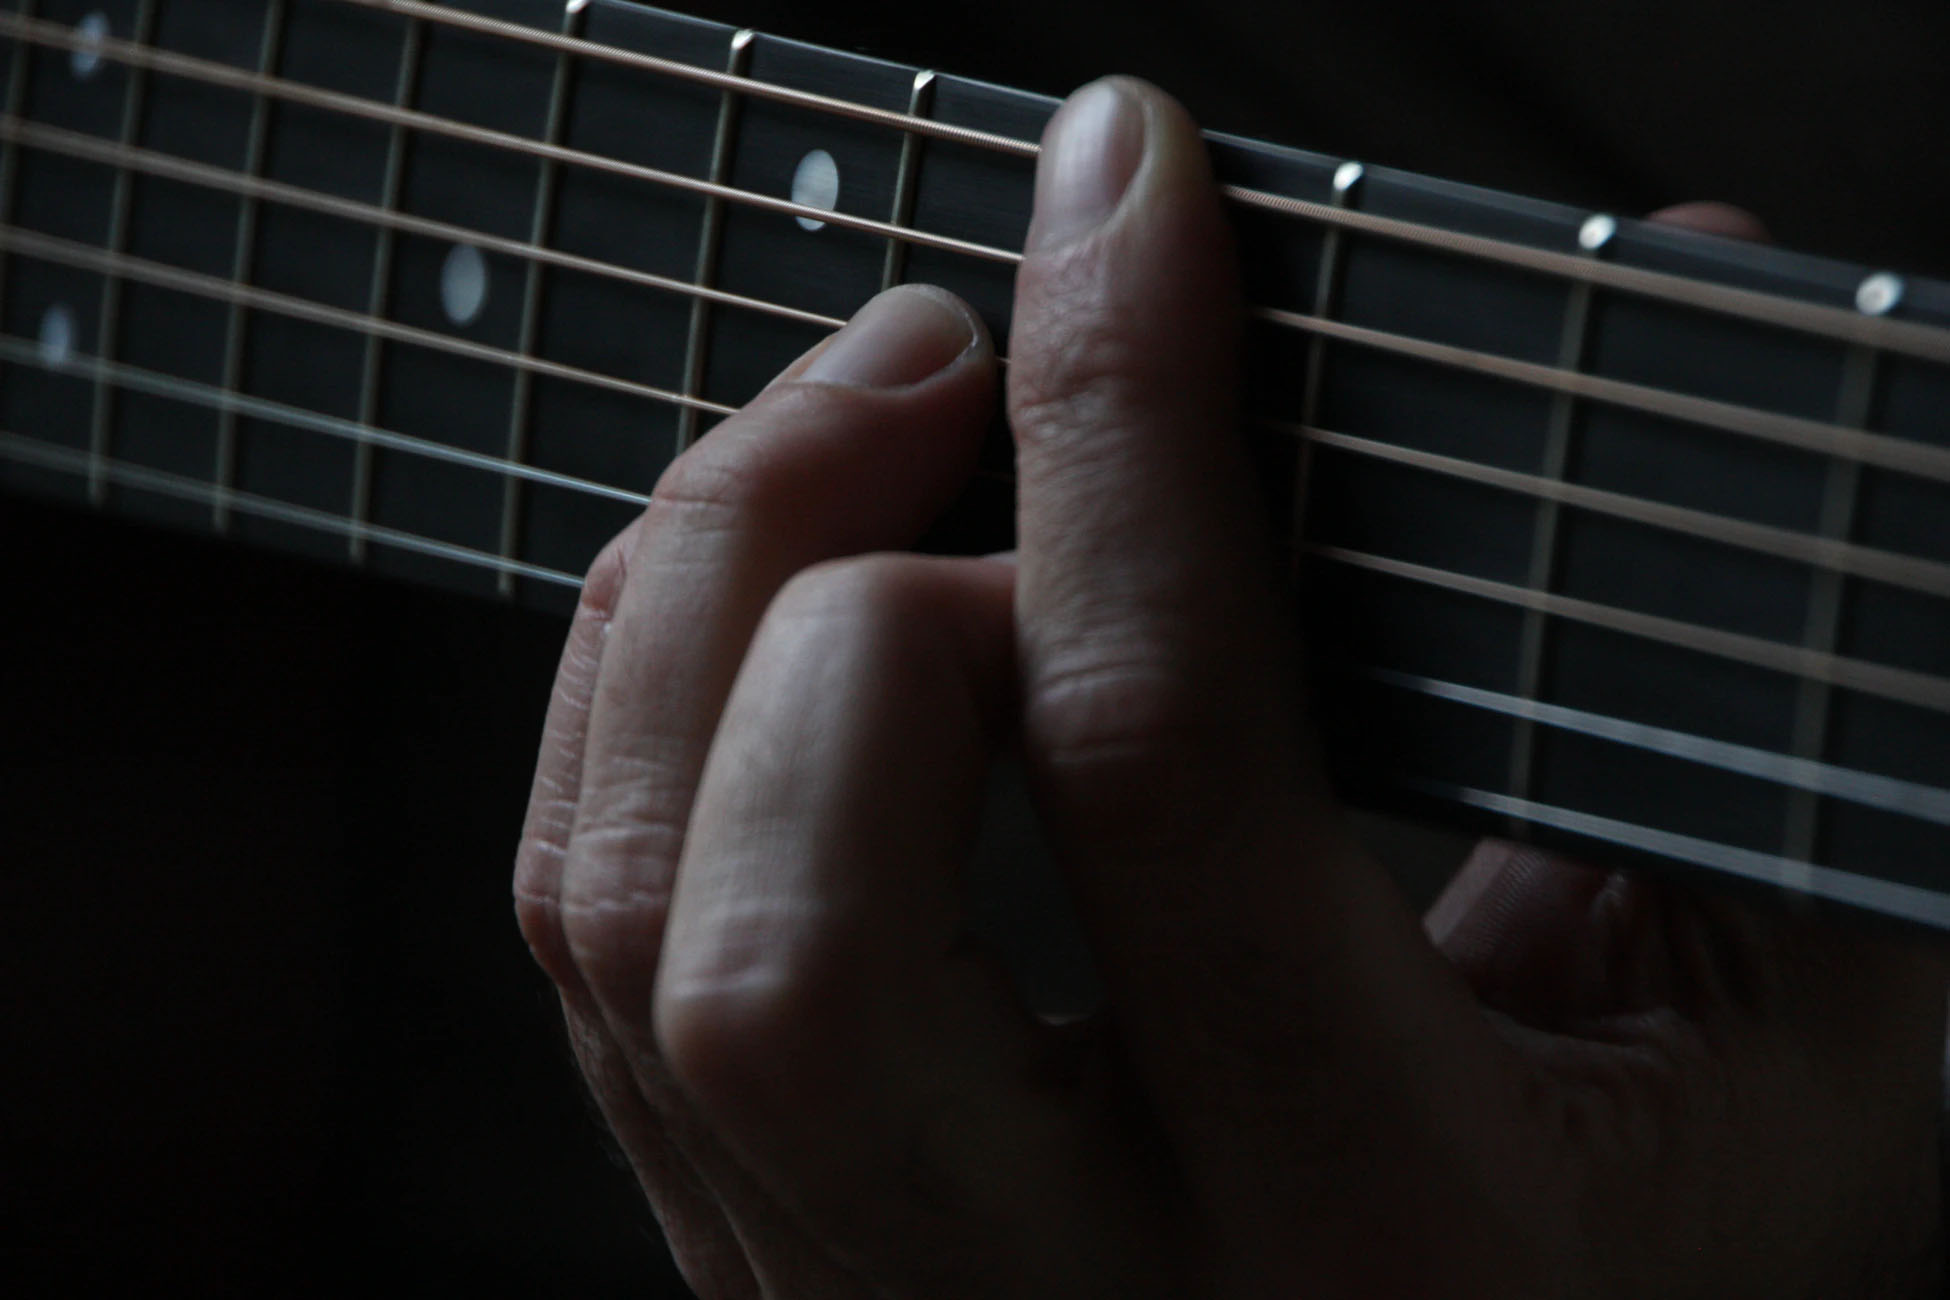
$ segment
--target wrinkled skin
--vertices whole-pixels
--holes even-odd
[[[560,995],[578,1059],[696,1291],[710,1300],[829,1297],[1895,1296],[1926,1293],[1938,1265],[1937,1106],[1945,971],[1930,950],[1488,844],[1421,921],[1351,836],[1320,780],[1291,670],[1298,653],[1232,420],[1240,302],[1224,219],[1191,124],[1156,90],[1126,81],[1081,92],[1050,127],[1019,294],[1006,397],[1019,453],[1020,552],[981,560],[901,553],[969,475],[995,387],[994,351],[970,312],[936,290],[893,290],[673,465],[646,510],[592,567],[562,661],[515,882],[521,928]],[[1017,745],[1108,989],[1101,1015],[1060,1027],[1031,1016],[961,926],[961,870],[992,756]],[[1738,214],[1696,207],[1677,221],[1745,234]]]

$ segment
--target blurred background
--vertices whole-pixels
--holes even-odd
[[[1,1273],[12,1293],[77,1294],[159,1283],[202,1295],[333,1294],[377,1284],[525,1295],[681,1294],[628,1172],[612,1159],[562,1043],[552,996],[523,949],[508,906],[508,873],[562,625],[557,620],[9,497],[0,501],[7,674],[0,695],[0,815],[8,1114],[0,1170]],[[711,1],[682,7],[721,20],[1056,94],[1105,71],[1135,71],[1177,91],[1208,126],[1624,213],[1710,196],[1752,208],[1786,244],[1901,270],[1950,272],[1943,220],[1950,194],[1950,11],[1937,0],[1861,0],[1848,4],[1615,0],[1180,6],[1175,18],[1114,4],[938,6]]]

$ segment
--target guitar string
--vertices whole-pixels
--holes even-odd
[[[0,333],[0,359],[91,382],[105,382],[127,390],[353,442],[416,455],[586,496],[641,507],[648,504],[649,495],[597,481],[447,444],[177,376],[86,353],[74,353],[52,359],[42,356],[38,342]],[[226,489],[213,483],[214,494],[222,496]]]
[[[1265,308],[1261,316],[1302,331],[1592,399],[1812,451],[1950,482],[1950,450],[1846,427],[1769,412],[1398,335],[1327,318]],[[77,157],[237,194],[266,199],[391,229],[473,244],[488,250],[672,294],[708,300],[827,329],[844,324],[839,318],[569,253],[473,229],[247,175],[139,147],[0,115],[0,141],[12,140],[60,156]]]
[[[110,483],[191,501],[206,509],[221,500],[236,512],[344,536],[357,533],[377,543],[573,589],[581,587],[581,576],[382,525],[356,522],[346,516],[233,489],[221,492],[208,482],[104,456],[100,457],[0,429],[0,458],[32,467],[83,476],[97,473]]]
[[[236,89],[612,174],[962,256],[1012,265],[1021,260],[1021,252],[820,207],[552,144],[108,36],[81,35],[61,24],[0,13],[0,36],[14,36],[34,45],[70,50],[190,80]],[[1699,281],[1682,276],[1441,229],[1406,220],[1237,187],[1225,187],[1228,197],[1278,214],[1414,244],[1462,257],[1488,260],[1562,280],[1587,280],[1594,284],[1879,351],[1950,363],[1950,329]],[[916,130],[928,119],[899,115]],[[767,84],[741,79],[741,89]]]
[[[54,156],[81,159],[337,217],[353,222],[456,243],[469,243],[481,249],[621,283],[735,307],[834,331],[846,323],[842,318],[634,268],[293,185],[57,127],[52,127],[0,113],[0,142],[15,142]]]
[[[1454,805],[1460,804],[1503,818],[1554,829],[1669,860],[1683,861],[1783,889],[1796,896],[1813,895],[1839,903],[1938,928],[1950,927],[1950,896],[1940,891],[1839,868],[1789,859],[1773,854],[1504,794],[1449,783],[1410,779],[1406,784],[1411,791]]]
[[[1260,307],[1261,320],[1338,341],[1584,398],[1785,446],[1853,460],[1940,482],[1950,482],[1950,449],[1902,438],[1450,345],[1302,313]],[[489,234],[467,227],[397,212],[77,133],[0,116],[0,139],[15,140],[52,154],[81,157],[239,194],[252,195],[391,228],[467,242],[500,252],[668,293],[711,300],[824,328],[838,328],[838,318]]]
[[[1838,539],[1830,539],[1405,447],[1369,438],[1262,417],[1248,417],[1248,423],[1286,439],[1306,439],[1323,446],[1541,499],[1555,500],[1662,529],[1950,598],[1950,565]],[[589,384],[652,401],[690,407],[716,415],[729,415],[736,408],[664,389],[291,296],[206,273],[190,271],[14,228],[0,226],[0,248],[90,270],[116,274],[140,283],[246,305],[256,309],[456,353],[493,364],[520,367],[564,381]],[[518,462],[501,460],[506,472],[517,473]]]
[[[1673,619],[1334,546],[1310,544],[1301,549],[1317,558],[1428,586],[1528,608],[1805,679],[1814,680],[1950,714],[1950,679]],[[96,357],[69,358],[69,366],[89,376],[111,382],[134,378],[145,390],[195,401],[204,387]],[[305,412],[304,426],[321,432],[394,444],[405,451],[423,451],[407,436]],[[286,420],[299,409],[212,389],[211,404],[231,403],[245,412]],[[500,469],[493,458],[448,450],[447,458],[479,468]],[[26,340],[0,339],[0,354],[10,359],[27,354]],[[537,480],[573,488],[577,485],[551,476]],[[634,502],[636,495],[610,490],[612,498]],[[211,501],[225,493],[211,485]]]
[[[1492,690],[1387,669],[1334,664],[1327,670],[1342,681],[1376,686],[1527,721],[1775,784],[1950,827],[1950,788],[1849,767],[1786,752],[1737,743]]]
[[[1475,236],[1336,204],[1304,200],[1240,185],[1223,185],[1222,192],[1231,202],[1309,223],[1390,238],[1458,256],[1502,263],[1561,279],[1583,281],[1841,341],[1861,344],[1950,362],[1950,331],[1693,279],[1681,275],[1626,266],[1484,236]],[[489,35],[514,43],[537,46],[753,97],[770,99],[815,111],[1032,160],[1040,154],[1040,144],[941,122],[935,119],[759,81],[748,76],[704,68],[415,0],[336,0],[342,4],[406,16]]]
[[[1667,645],[1695,651],[1773,671],[1800,680],[1811,680],[1950,714],[1950,677],[1868,661],[1705,625],[1323,543],[1305,543],[1299,549],[1303,553],[1334,564],[1590,624]]]
[[[737,409],[715,401],[470,340],[244,284],[222,277],[165,264],[0,224],[0,249],[215,300],[237,303],[274,314],[350,330],[645,399],[725,416]]]

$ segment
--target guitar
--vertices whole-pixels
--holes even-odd
[[[607,0],[440,5],[418,0],[135,0],[101,8],[26,0],[0,17],[0,375],[0,485],[499,599],[564,610],[584,562],[641,504],[660,467],[884,283],[923,278],[962,293],[1006,339],[1012,267],[1026,221],[1035,140],[1052,100]],[[1325,729],[1341,785],[1358,803],[1546,843],[1591,858],[1707,872],[1944,929],[1950,910],[1950,287],[1918,277],[1683,236],[1615,218],[1215,134],[1212,153],[1236,207],[1252,305],[1248,427],[1313,623]],[[1000,432],[942,544],[991,545],[1007,520],[1008,448]]]

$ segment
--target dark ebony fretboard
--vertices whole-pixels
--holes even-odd
[[[443,9],[362,0],[4,0],[0,14],[0,485],[558,609],[596,548],[628,520],[671,457],[887,282],[930,280],[968,297],[1004,339],[1034,162],[1014,143],[1036,139],[1054,101],[605,0],[472,0]],[[1234,186],[1254,314],[1249,429],[1305,591],[1332,752],[1350,794],[1603,856],[1700,867],[1950,928],[1950,330],[1950,288],[1215,136],[1220,174]],[[998,437],[957,531],[1007,522],[1008,445]],[[740,78],[672,76],[633,54]]]

